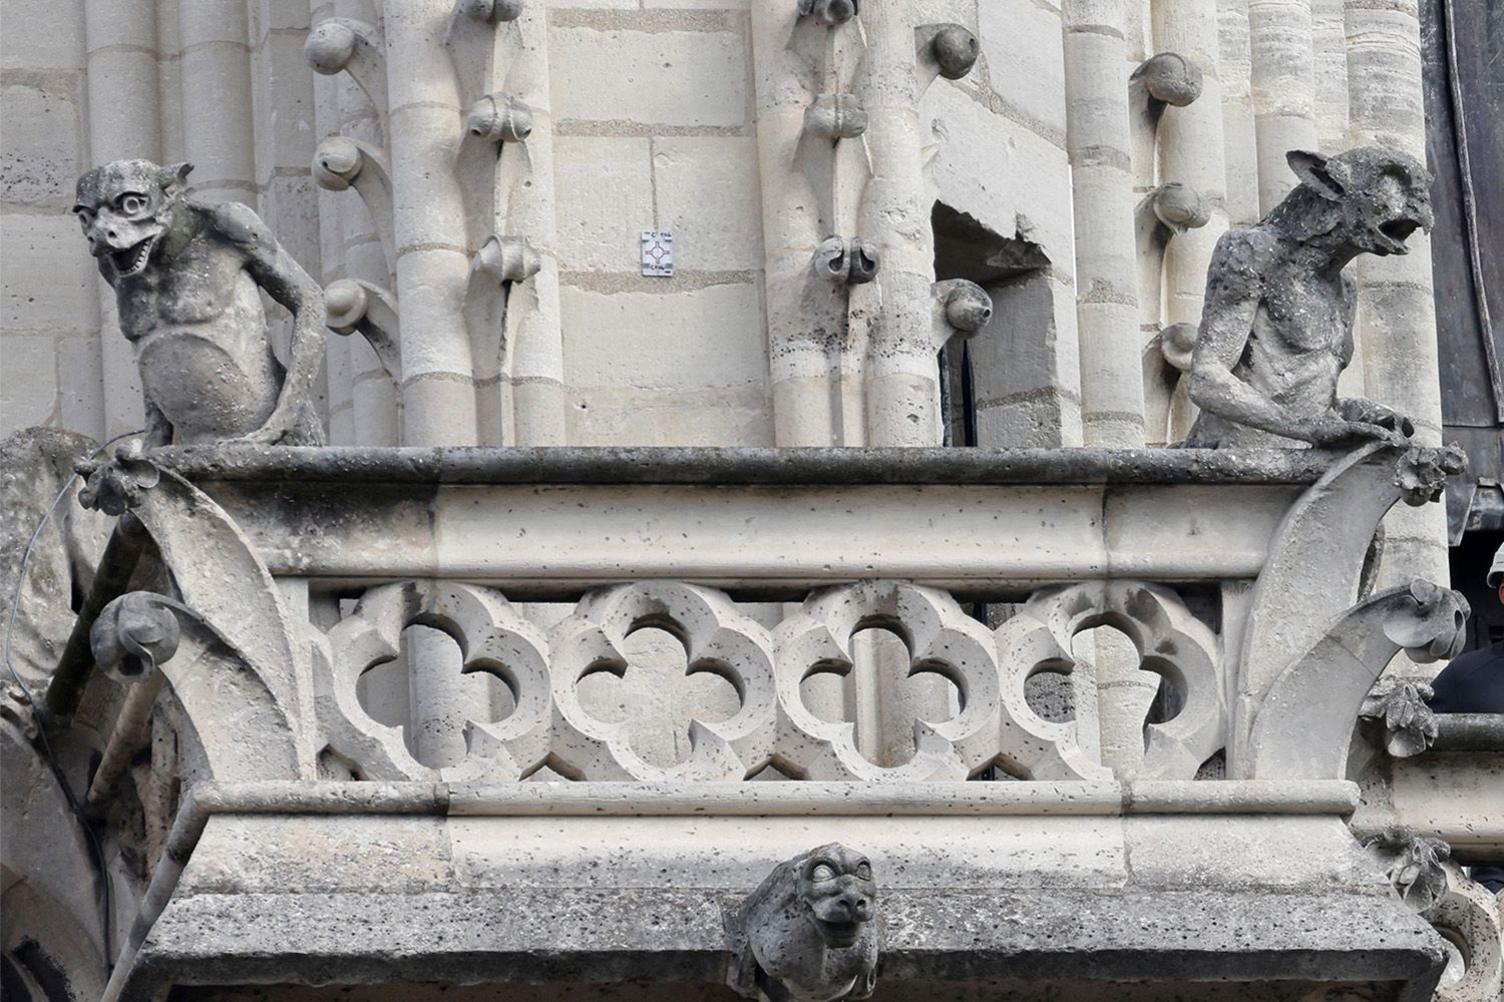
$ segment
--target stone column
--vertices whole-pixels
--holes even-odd
[[[1251,58],[1248,10],[1248,0],[1217,0],[1219,72],[1222,93],[1227,211],[1232,227],[1246,228],[1259,221],[1259,178],[1256,131],[1251,92]]]
[[[1343,0],[1312,0],[1316,123],[1321,151],[1331,154],[1347,148],[1349,121],[1349,99],[1347,83],[1347,60]]]
[[[326,341],[326,378],[329,389],[329,442],[333,445],[349,445],[355,443],[355,433],[351,362],[351,338],[329,337]],[[318,193],[318,220],[321,255],[318,279],[324,288],[346,277],[343,213],[344,194],[323,190]],[[315,74],[313,79],[316,136],[322,137],[340,132],[340,91],[345,82],[343,77]],[[317,23],[334,15],[334,0],[311,0],[311,23]],[[336,603],[334,622],[338,620]]]
[[[90,158],[96,165],[119,159],[160,159],[162,155],[157,86],[157,20],[154,0],[88,0],[84,5]],[[134,349],[120,331],[114,290],[100,278],[98,285],[100,316],[99,350],[104,410],[103,440],[144,427],[142,393]]]
[[[841,445],[833,410],[834,382],[833,352],[838,352],[844,333],[833,329],[839,312],[844,313],[844,290],[814,278],[813,260],[821,240],[835,233],[823,233],[817,195],[798,159],[806,109],[814,99],[799,57],[789,46],[795,31],[856,31],[854,24],[837,27],[798,24],[797,4],[753,3],[751,13],[759,168],[762,199],[768,349],[776,444],[783,447]]]
[[[406,445],[476,445],[477,421],[472,358],[463,309],[470,264],[466,238],[465,204],[455,170],[463,129],[463,105],[446,42],[453,12],[452,0],[409,0],[386,6],[384,21],[388,98],[387,123],[394,211],[395,292],[400,310],[403,369],[402,438]],[[439,631],[417,626],[404,633],[404,652],[409,668],[411,724],[417,757],[431,766],[454,764],[466,754],[462,727],[467,713],[487,706],[484,694],[478,699],[459,672],[458,645]]]
[[[1067,149],[1073,172],[1078,330],[1080,349],[1083,437],[1087,446],[1134,447],[1144,444],[1143,394],[1140,355],[1134,208],[1128,105],[1127,13],[1125,0],[1066,0],[1063,10],[1067,116]]]
[[[465,242],[465,206],[454,168],[462,135],[463,111],[455,74],[445,43],[454,6],[449,0],[408,0],[387,7],[384,20],[389,104],[387,121],[394,207],[396,294],[401,313],[403,365],[403,441],[410,445],[474,445],[477,434],[472,358],[462,312],[470,262]]]
[[[1314,149],[1319,145],[1315,119],[1314,98],[1313,25],[1310,0],[1248,0],[1251,50],[1251,92],[1256,125],[1260,206],[1262,214],[1271,210],[1297,183],[1284,158],[1293,149]]]
[[[253,7],[251,61],[255,85],[254,116],[256,167],[253,177],[259,196],[259,213],[279,241],[310,275],[320,274],[321,247],[318,226],[318,190],[312,180],[311,161],[318,136],[315,120],[314,74],[309,73],[302,49],[311,23],[308,8],[259,0]],[[329,395],[326,366],[312,389],[323,420],[327,427]],[[268,314],[277,323],[279,349],[285,347],[291,319],[279,309]]]
[[[162,161],[167,162],[180,162],[186,157],[183,131],[181,65],[181,50],[179,20],[179,0],[157,0],[157,105]]]
[[[1347,47],[1345,35],[1343,0],[1312,0],[1312,12],[1314,32],[1315,106],[1319,145],[1323,152],[1334,153],[1347,149],[1349,144],[1349,99],[1347,77]],[[1339,395],[1346,397],[1365,397],[1364,376],[1365,365],[1361,341],[1355,341],[1353,359],[1339,378]]]
[[[518,147],[505,177],[510,197],[504,233],[525,238],[539,255],[539,271],[524,283],[514,285],[508,300],[506,323],[509,345],[513,428],[512,441],[518,445],[561,445],[565,443],[564,360],[560,312],[558,262],[556,253],[554,171],[554,125],[551,111],[549,51],[546,10],[542,3],[525,4],[518,19],[498,30],[498,47],[504,47],[506,89],[531,110],[532,127],[525,144]]]
[[[349,359],[353,413],[354,445],[395,446],[402,443],[398,387],[364,337],[356,335],[338,339],[346,342]],[[394,262],[388,260],[370,207],[351,191],[337,193],[343,245],[343,277],[366,281],[388,290],[395,288]],[[372,144],[379,149],[386,149],[385,109],[379,109],[349,74],[341,74],[337,79],[341,134]],[[341,0],[339,15],[357,19],[362,4]]]
[[[1362,346],[1364,382],[1368,396],[1413,418],[1419,441],[1434,445],[1442,441],[1439,371],[1429,237],[1419,231],[1408,240],[1409,254],[1384,258],[1364,254],[1355,263],[1359,289],[1357,337]],[[1426,159],[1418,0],[1345,0],[1344,15],[1346,36],[1350,126],[1349,145],[1375,145],[1408,153],[1424,163]],[[1444,506],[1433,504],[1415,508],[1398,506],[1385,521],[1386,538],[1378,588],[1397,585],[1417,576],[1445,585],[1449,580]]]
[[[1153,27],[1156,52],[1175,52],[1195,65],[1201,72],[1201,95],[1183,107],[1166,107],[1159,128],[1160,181],[1183,184],[1195,192],[1207,214],[1207,224],[1178,233],[1166,246],[1161,321],[1164,326],[1185,323],[1200,325],[1207,270],[1216,242],[1229,227],[1225,194],[1226,173],[1222,91],[1218,61],[1218,28],[1215,9],[1203,0],[1158,0],[1153,7]]]
[[[913,5],[905,0],[870,0],[861,7],[860,17],[868,46],[857,92],[869,120],[865,140],[871,170],[861,201],[858,236],[880,252],[880,266],[873,282],[855,287],[851,294],[852,324],[865,330],[864,388],[867,444],[874,446],[934,446],[943,441],[938,412],[939,376],[933,333],[934,238],[923,170]]]
[[[185,155],[196,167],[189,179],[190,191],[206,202],[237,200],[255,208],[255,164],[252,90],[245,0],[186,0],[178,6],[181,58]]]

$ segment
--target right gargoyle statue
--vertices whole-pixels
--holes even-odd
[[[876,915],[876,890],[870,862],[860,853],[833,842],[779,864],[727,921],[733,955],[729,982],[740,994],[769,1002],[840,1002],[871,997],[876,985],[879,948]]]
[[[1204,311],[1192,361],[1188,395],[1202,411],[1184,445],[1191,447],[1228,448],[1339,447],[1375,439],[1401,442],[1414,432],[1409,418],[1368,399],[1338,399],[1337,380],[1352,358],[1356,284],[1343,268],[1359,254],[1405,254],[1407,237],[1432,225],[1429,170],[1410,156],[1371,147],[1361,147],[1331,156],[1295,150],[1286,158],[1301,182],[1254,228],[1226,232],[1216,246],[1208,272]]]
[[[321,444],[322,430],[310,397],[321,359],[326,316],[321,290],[249,207],[233,202],[210,206],[188,198],[186,183],[191,164],[161,166],[147,160],[121,160],[95,168],[79,178],[74,209],[102,276],[116,292],[121,332],[133,343],[145,398],[146,447],[234,440],[264,444]],[[261,299],[262,290],[294,316],[286,368],[274,353]]]

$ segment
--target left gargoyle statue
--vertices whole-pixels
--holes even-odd
[[[146,160],[120,160],[93,169],[79,178],[74,209],[102,275],[116,292],[121,331],[134,346],[145,399],[146,447],[236,441],[266,444],[322,444],[322,429],[310,397],[322,355],[325,309],[321,289],[281,245],[254,211],[239,203],[201,204],[186,195],[190,163],[163,166]],[[262,290],[293,315],[286,367],[275,354],[260,296]]]
[[[875,881],[867,857],[836,842],[816,848],[778,865],[726,922],[733,954],[729,983],[742,995],[770,1002],[840,1002],[871,997],[876,985],[879,952]]]

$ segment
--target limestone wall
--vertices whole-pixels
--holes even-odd
[[[440,0],[405,5],[395,22],[372,0],[86,0],[68,4],[8,0],[3,32],[0,209],[4,237],[0,433],[39,423],[107,437],[141,426],[134,365],[69,212],[73,179],[92,162],[130,156],[196,162],[192,183],[206,197],[251,202],[305,267],[325,283],[357,277],[394,294],[444,285],[448,304],[399,303],[414,358],[401,393],[360,338],[330,337],[321,400],[333,443],[650,444],[926,444],[931,431],[881,427],[886,388],[870,369],[892,354],[880,339],[918,321],[932,244],[936,278],[971,277],[994,297],[992,322],[970,344],[980,443],[994,445],[1160,444],[1184,433],[1189,407],[1159,331],[1198,319],[1204,265],[1223,226],[1248,224],[1295,180],[1281,162],[1290,144],[1333,147],[1386,136],[1371,110],[1392,99],[1409,110],[1402,141],[1419,135],[1415,3],[1241,0],[869,0],[859,18],[831,29],[798,21],[790,0],[526,0],[520,20],[481,24]],[[1367,308],[1399,293],[1430,296],[1422,273],[1399,284],[1386,268],[1364,265],[1360,355],[1344,378],[1346,391],[1388,397],[1434,382],[1434,333],[1420,315],[1399,325]],[[543,267],[512,299],[503,348],[458,330],[463,263],[491,233],[528,238]],[[890,253],[875,284],[839,293],[839,345],[813,361],[788,362],[785,349],[821,323],[809,306],[808,241],[835,235],[866,240]],[[321,140],[342,133],[390,157],[398,221],[375,219],[355,190],[319,190],[312,167]],[[304,47],[312,26],[342,17],[378,31],[374,101],[326,50],[317,74]],[[533,135],[486,151],[458,128],[465,107],[492,93],[511,94],[534,108]],[[811,159],[802,115],[817,93],[853,95],[870,104],[871,129]],[[909,33],[947,22],[977,33],[981,57],[963,78],[938,80],[923,51],[909,63]],[[1202,80],[1190,104],[1147,97],[1134,69],[1162,51],[1175,51]],[[677,257],[673,278],[641,275],[639,232],[671,228]],[[1145,207],[1164,184],[1189,188],[1186,232],[1166,230]],[[1405,527],[1406,561],[1437,576],[1444,565],[1432,526]],[[1429,435],[1437,425],[1434,392],[1423,387],[1402,401]],[[933,199],[944,216],[932,234],[920,216]],[[416,128],[414,114],[447,103],[454,108]]]

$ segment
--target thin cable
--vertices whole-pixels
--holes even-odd
[[[47,735],[45,710],[38,703],[31,690],[14,665],[12,658],[12,639],[27,571],[36,544],[60,505],[81,477],[75,471],[68,479],[30,536],[17,572],[16,584],[11,596],[11,606],[3,642],[3,659],[6,667],[21,691],[37,723],[43,757],[59,786],[70,809],[84,832],[100,872],[102,921],[106,961],[112,971],[113,914],[111,882],[102,844],[92,824],[76,798],[58,762]],[[144,433],[144,429],[117,435],[96,448],[88,458],[93,459],[118,441]]]
[[[1458,155],[1463,207],[1462,217],[1469,267],[1492,389],[1496,415],[1500,421],[1504,421],[1504,396],[1499,383],[1501,372],[1482,267],[1482,255],[1477,232],[1476,198],[1473,179],[1460,72],[1457,65],[1457,48],[1452,0],[1440,0],[1439,12],[1444,24],[1448,77],[1447,81]]]

